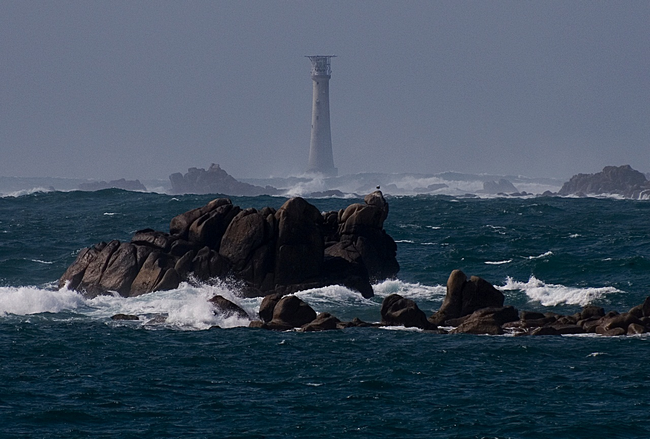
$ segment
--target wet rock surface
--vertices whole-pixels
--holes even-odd
[[[117,293],[126,298],[156,291],[174,289],[183,281],[221,279],[235,282],[245,297],[264,297],[271,293],[288,294],[307,289],[333,285],[342,285],[357,291],[365,297],[373,297],[371,282],[394,277],[399,270],[396,255],[396,243],[382,228],[390,209],[380,190],[366,196],[364,203],[354,204],[340,211],[322,213],[315,207],[300,197],[288,199],[280,208],[242,209],[225,198],[216,199],[203,206],[171,218],[169,232],[142,229],[136,232],[130,242],[113,241],[99,244],[81,250],[76,260],[59,279],[59,286],[79,291],[87,297]]]

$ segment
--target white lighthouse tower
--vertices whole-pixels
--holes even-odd
[[[308,167],[308,172],[320,173],[326,175],[333,176],[337,175],[338,170],[334,166],[331,137],[329,98],[329,81],[331,77],[331,69],[330,60],[335,55],[317,55],[315,56],[307,56],[312,63],[311,76],[313,83],[313,92],[312,115],[310,149]]]

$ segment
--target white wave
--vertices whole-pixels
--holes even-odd
[[[510,260],[496,261],[485,261],[485,264],[490,265],[499,265],[506,264],[512,262],[512,259],[508,259]]]
[[[369,299],[364,298],[360,293],[339,285],[333,285],[324,287],[306,290],[295,293],[295,295],[308,304],[316,311],[320,313],[323,308],[328,308],[340,306],[376,306],[376,303]]]
[[[160,316],[164,317],[164,324],[184,329],[208,329],[214,326],[225,328],[249,325],[251,319],[234,316],[227,316],[216,313],[214,307],[208,300],[218,294],[243,308],[250,316],[258,313],[232,291],[223,285],[204,285],[196,287],[183,282],[177,289],[146,294],[130,298],[125,298],[118,296],[99,296],[86,302],[94,309],[88,315],[98,318],[107,318],[116,314],[127,314],[141,316],[145,322],[149,319],[159,317],[155,320],[163,320]]]
[[[116,295],[105,295],[87,299],[78,293],[64,288],[60,290],[51,290],[34,287],[0,287],[0,315],[27,315],[43,313],[53,313],[72,311],[78,315],[105,321],[115,314],[126,314],[139,316],[141,323],[155,322],[183,329],[201,330],[216,326],[227,328],[249,325],[251,318],[219,314],[208,300],[218,293],[243,308],[251,317],[257,314],[261,299],[240,299],[235,292],[222,285],[204,285],[195,287],[183,282],[177,289],[161,292],[156,292],[130,298],[126,298]]]
[[[30,259],[30,261],[43,264],[50,265],[55,263],[52,261],[47,261],[36,259]]]
[[[397,331],[416,332],[423,332],[423,329],[415,327],[395,326],[380,326],[379,329],[387,330],[392,331]]]
[[[75,310],[80,307],[84,306],[84,299],[78,293],[65,289],[57,291],[51,291],[29,286],[23,287],[4,287],[0,288],[0,315],[14,314],[15,315],[28,315],[48,312],[55,313],[70,310]]]
[[[23,196],[30,195],[37,193],[43,193],[52,192],[55,190],[49,186],[49,188],[43,187],[36,187],[32,188],[14,191],[2,194],[0,194],[0,197],[15,198]]]
[[[413,244],[416,243],[412,240],[395,240],[396,243],[406,243]]]
[[[544,306],[556,306],[561,304],[585,306],[610,294],[621,293],[621,291],[613,287],[591,287],[583,288],[552,284],[547,284],[533,276],[526,282],[522,282],[516,281],[509,276],[506,280],[506,284],[501,289],[507,291],[511,291],[518,290],[523,291],[530,300],[539,302]]]
[[[528,256],[527,259],[531,260],[536,259],[540,259],[553,255],[553,253],[552,251],[548,251],[544,253],[536,256]]]
[[[416,300],[438,300],[443,299],[446,294],[446,286],[440,285],[432,286],[424,285],[417,283],[416,284],[408,283],[398,280],[386,280],[373,286],[373,289],[376,296],[383,298],[391,294],[398,294],[404,297]]]

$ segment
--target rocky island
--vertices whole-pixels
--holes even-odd
[[[183,281],[195,279],[201,281],[216,278],[236,282],[245,296],[264,296],[271,293],[286,294],[306,289],[338,284],[359,291],[365,298],[373,295],[371,281],[394,277],[400,269],[396,259],[396,243],[382,228],[388,213],[388,204],[379,190],[366,196],[363,204],[355,203],[342,210],[323,213],[302,198],[290,198],[281,208],[243,209],[224,198],[215,199],[206,205],[181,214],[171,219],[169,233],[147,229],[137,231],[129,242],[112,241],[99,243],[83,250],[59,280],[59,286],[80,291],[87,297],[116,292],[126,298],[154,291],[174,289]]]
[[[171,191],[172,194],[223,194],[233,196],[279,195],[281,191],[273,187],[269,186],[262,187],[239,181],[230,175],[217,164],[213,163],[207,170],[195,167],[189,168],[187,174],[175,173],[170,175]]]
[[[610,194],[632,199],[645,199],[650,197],[650,183],[644,174],[631,168],[630,164],[621,166],[607,166],[600,172],[593,174],[579,174],[575,175],[567,182],[562,186],[557,195],[574,195],[581,196]]]

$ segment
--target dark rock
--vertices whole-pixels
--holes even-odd
[[[374,292],[370,283],[370,280],[365,266],[359,263],[355,263],[339,257],[332,257],[326,255],[324,260],[323,269],[323,275],[327,282],[333,284],[339,283],[346,287],[361,293],[364,298],[369,298],[374,296]]]
[[[511,306],[506,307],[493,307],[480,309],[465,318],[463,322],[458,327],[450,332],[455,333],[488,334],[498,335],[503,333],[502,325],[519,320],[518,310]]]
[[[522,311],[521,314],[521,319],[522,321],[533,320],[538,320],[543,319],[545,318],[544,314],[537,312],[526,311]]]
[[[627,331],[627,335],[631,335],[642,334],[646,332],[647,332],[645,326],[641,324],[637,323],[631,323],[628,327]]]
[[[391,294],[383,299],[381,309],[382,324],[390,326],[396,326],[415,327],[423,329],[435,329],[436,325],[432,324],[428,321],[424,312],[420,310],[416,303],[413,300],[405,298],[397,294]]]
[[[217,251],[219,251],[223,236],[233,219],[241,212],[240,208],[229,203],[224,203],[217,206],[213,209],[205,213],[192,222],[188,231],[188,241],[205,245]]]
[[[260,318],[265,322],[270,322],[273,317],[273,312],[278,301],[282,298],[282,294],[278,293],[274,293],[266,296],[263,299],[260,306],[259,313]]]
[[[82,249],[79,253],[74,263],[70,265],[66,271],[61,277],[58,282],[59,289],[64,287],[67,282],[68,284],[68,289],[75,290],[79,286],[87,268],[97,257],[106,245],[107,243],[103,242],[91,247]]]
[[[244,318],[248,319],[249,317],[246,311],[236,304],[220,295],[214,295],[209,301],[214,307],[218,313],[223,314],[227,317],[232,316],[236,316],[240,318]]]
[[[82,183],[78,186],[79,190],[84,191],[95,191],[109,189],[119,189],[131,191],[147,191],[146,187],[138,180],[127,180],[123,178],[118,180],[114,180],[107,182],[103,181]]]
[[[136,296],[154,291],[154,288],[158,285],[169,265],[168,259],[166,255],[159,251],[154,251],[149,254],[131,285],[129,296]]]
[[[90,297],[115,291],[126,297],[176,287],[183,281],[207,281],[215,278],[236,284],[246,297],[258,297],[274,292],[289,294],[306,289],[335,285],[341,285],[358,291],[366,298],[373,296],[371,280],[382,280],[397,274],[396,244],[382,228],[388,212],[388,204],[381,193],[377,191],[365,197],[365,205],[357,205],[350,209],[324,214],[302,198],[291,198],[278,210],[271,208],[242,210],[224,198],[212,200],[206,205],[176,216],[170,222],[170,234],[145,228],[136,232],[130,243],[113,242],[83,250],[59,281],[61,287],[66,283]],[[324,252],[326,236],[328,240],[328,253]]]
[[[190,227],[197,219],[221,206],[228,205],[232,205],[231,200],[224,198],[220,198],[210,201],[207,205],[197,208],[191,210],[176,216],[170,222],[170,234],[178,236],[183,239],[187,239]]]
[[[489,283],[480,277],[472,276],[468,282],[467,277],[461,270],[454,270],[450,275],[447,284],[447,294],[440,309],[429,319],[432,323],[441,324],[447,320],[454,319],[468,315],[479,309],[494,307],[498,308],[503,307],[504,299],[503,294]]]
[[[172,188],[171,192],[175,194],[184,194],[188,193],[199,194],[209,194],[214,193],[238,196],[279,195],[280,191],[270,186],[262,187],[240,182],[230,175],[216,164],[212,164],[208,170],[200,168],[189,168],[187,174],[175,173],[169,176]]]
[[[141,245],[148,245],[165,251],[169,251],[171,245],[176,239],[168,234],[150,229],[144,229],[136,232],[131,240],[131,243]]]
[[[356,317],[354,319],[348,322],[341,322],[336,326],[340,329],[348,328],[353,327],[368,327],[379,326],[377,325],[365,322]]]
[[[633,323],[641,324],[640,320],[632,314],[628,313],[622,313],[622,314],[610,317],[603,317],[601,325],[604,330],[607,331],[614,328],[620,328],[627,332],[628,326]]]
[[[596,332],[597,333],[604,336],[619,336],[626,335],[627,331],[624,329],[620,327],[618,327],[607,330],[604,329],[603,326],[598,326]]]
[[[502,327],[493,321],[489,319],[485,320],[477,319],[473,319],[464,322],[459,326],[451,331],[452,334],[460,333],[475,334],[499,335],[504,333]]]
[[[586,332],[581,326],[574,324],[568,324],[556,323],[550,326],[550,327],[556,330],[558,334],[562,335],[569,334],[581,334]]]
[[[120,314],[116,314],[111,317],[112,320],[121,321],[136,321],[140,318],[136,315]]]
[[[192,263],[196,255],[194,251],[190,250],[177,260],[176,264],[174,266],[175,271],[177,272],[181,279],[187,279],[189,274],[192,270],[193,265]]]
[[[301,327],[304,332],[321,331],[338,329],[338,325],[340,322],[340,320],[334,316],[328,313],[321,313],[311,322]]]
[[[558,336],[562,334],[555,328],[551,326],[543,326],[545,327],[540,327],[533,330],[530,334],[530,335],[535,336],[546,336],[544,335]]]
[[[131,289],[131,285],[138,273],[140,268],[138,264],[136,247],[130,243],[121,243],[112,254],[100,279],[97,285],[102,292],[115,291],[124,297],[128,297]]]
[[[580,314],[580,318],[581,320],[585,320],[593,317],[597,317],[599,318],[604,316],[605,314],[604,308],[591,305],[589,305],[584,307]]]
[[[164,272],[162,277],[158,283],[154,287],[153,291],[164,291],[174,289],[178,287],[181,281],[181,279],[179,275],[174,268],[170,267]]]
[[[394,241],[382,228],[389,211],[388,204],[380,191],[376,191],[364,197],[365,204],[353,204],[338,213],[338,228],[335,233],[332,229],[333,213],[327,215],[328,224],[326,228],[327,240],[336,242],[326,248],[326,256],[334,258],[339,257],[353,263],[365,266],[371,280],[381,280],[394,277],[399,270],[399,265],[396,259],[396,253],[397,247]]]
[[[318,280],[322,272],[324,257],[324,239],[320,227],[323,220],[319,210],[299,197],[287,201],[274,215],[278,225],[278,231],[275,255],[275,283],[279,285],[299,284]]]
[[[558,193],[559,195],[600,194],[617,194],[629,198],[637,199],[650,192],[650,184],[644,174],[633,169],[629,165],[619,166],[607,166],[601,172],[593,174],[579,174],[575,175],[567,182],[562,187]]]
[[[281,298],[274,307],[272,320],[268,324],[271,329],[288,329],[300,327],[313,321],[317,316],[315,311],[307,304],[296,296],[290,295]]]
[[[120,245],[120,241],[114,240],[106,245],[93,260],[89,263],[77,288],[78,290],[83,291],[85,296],[89,298],[92,298],[98,295],[106,293],[106,290],[100,286],[101,278],[109,262],[112,255]]]
[[[500,179],[498,182],[492,181],[487,181],[483,182],[483,192],[491,194],[500,194],[498,193],[510,194],[519,193],[518,189],[508,180],[504,179]]]
[[[265,241],[269,239],[270,232],[264,216],[259,213],[254,209],[245,209],[237,214],[230,223],[224,233],[219,252],[223,256],[230,260],[235,267],[242,265],[252,255],[253,251],[262,245]]]

